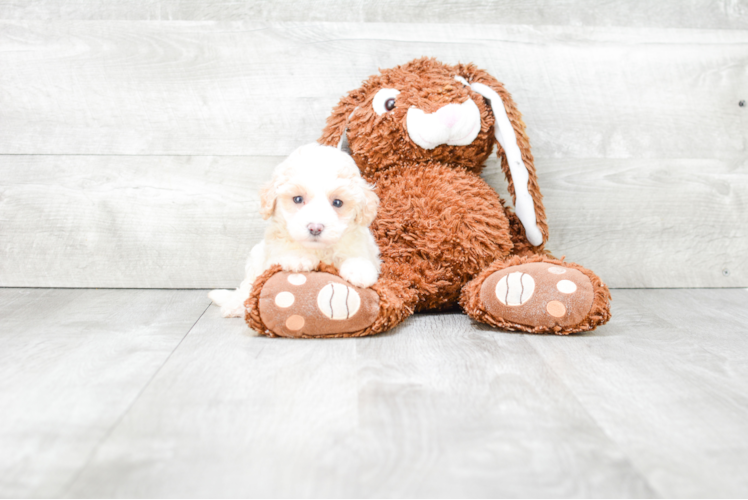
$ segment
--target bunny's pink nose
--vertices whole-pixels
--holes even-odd
[[[324,229],[324,225],[321,224],[311,223],[307,226],[309,233],[313,236],[318,236],[322,233]]]

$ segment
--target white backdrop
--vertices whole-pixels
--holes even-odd
[[[748,6],[746,2],[589,2],[446,2],[245,2],[216,1],[48,2],[0,2],[0,286],[203,288],[235,286],[241,278],[244,258],[263,233],[256,192],[274,165],[298,145],[317,139],[331,108],[343,94],[377,71],[427,54],[448,63],[473,61],[503,81],[515,98],[527,124],[550,222],[550,250],[597,271],[611,287],[748,287],[748,108],[737,105],[748,98]],[[505,186],[493,159],[483,175],[501,192]]]

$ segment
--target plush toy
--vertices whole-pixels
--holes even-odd
[[[368,290],[347,284],[332,266],[322,265],[316,272],[295,274],[280,271],[278,267],[268,270],[255,281],[247,306],[247,323],[263,335],[293,337],[342,337],[371,335],[390,329],[417,311],[444,311],[459,306],[473,319],[506,330],[540,333],[566,334],[591,330],[609,320],[609,290],[597,275],[581,266],[557,259],[543,249],[549,232],[525,125],[512,98],[498,80],[471,64],[450,66],[425,57],[371,76],[362,86],[343,97],[330,116],[319,142],[348,149],[365,179],[374,184],[381,203],[372,229],[382,254],[381,279]],[[516,208],[512,211],[479,174],[495,146]],[[290,292],[296,299],[290,303],[274,299],[282,292]]]

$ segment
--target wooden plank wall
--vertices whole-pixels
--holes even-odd
[[[194,0],[113,2],[48,0],[23,3],[0,0],[0,286],[201,288],[235,286],[241,278],[244,258],[262,233],[256,193],[274,165],[298,145],[317,139],[328,113],[339,97],[376,71],[428,54],[449,63],[473,61],[505,82],[524,114],[537,163],[551,229],[550,250],[596,270],[613,287],[748,287],[748,108],[737,105],[748,98],[748,1],[595,2],[579,0],[560,2],[417,1],[393,2],[205,2]],[[501,192],[505,187],[494,160],[484,175]]]
[[[368,22],[389,23],[446,23],[611,26],[670,28],[743,29],[748,28],[748,8],[744,0],[665,0],[655,3],[650,0],[528,0],[520,2],[513,0],[254,0],[247,1],[227,0],[133,0],[126,1],[106,0],[31,0],[23,2],[16,0],[0,0],[0,19],[17,20],[125,20],[298,21]]]

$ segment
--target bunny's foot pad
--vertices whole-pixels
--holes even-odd
[[[593,300],[592,285],[588,277],[577,270],[546,263],[532,263],[510,267],[493,273],[481,286],[481,298],[489,314],[513,323],[536,327],[552,329],[557,326],[563,328],[575,325],[581,322],[590,311]]]
[[[473,293],[477,292],[475,300],[466,300],[468,314],[476,319],[503,329],[536,333],[566,334],[591,330],[610,319],[609,305],[610,297],[608,289],[597,276],[590,271],[578,265],[541,257],[542,261],[528,262],[504,266],[475,279],[483,282],[473,284]]]
[[[266,281],[262,287],[257,306],[264,329],[261,333],[266,335],[288,337],[314,337],[343,336],[364,330],[375,322],[379,313],[379,295],[371,289],[354,287],[338,276],[323,272],[290,273],[281,271],[275,274]]]

